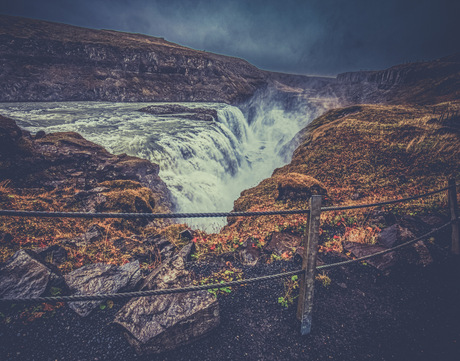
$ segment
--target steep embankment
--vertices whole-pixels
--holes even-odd
[[[265,84],[267,75],[244,60],[191,49],[155,37],[104,30],[87,29],[63,24],[0,15],[0,101],[53,101],[76,100],[137,101],[209,101],[233,103],[246,99],[252,95],[256,89]]]
[[[274,171],[274,177],[290,173],[296,173],[311,176],[322,182],[334,193],[337,200],[347,199],[358,192],[364,197],[373,196],[380,192],[390,195],[407,191],[416,185],[425,188],[434,187],[451,175],[458,175],[460,170],[459,129],[458,125],[460,101],[429,106],[403,105],[388,106],[380,105],[361,105],[332,110],[315,120],[299,134],[301,140],[290,163]],[[439,120],[443,113],[445,119]],[[250,190],[244,193],[250,195]]]
[[[422,193],[445,186],[448,177],[460,178],[459,119],[460,101],[428,106],[406,105],[359,105],[329,111],[315,120],[298,134],[299,145],[294,154],[291,162],[285,166],[275,170],[272,177],[265,180],[255,187],[244,191],[235,202],[235,211],[248,211],[266,209],[304,208],[315,184],[321,194],[321,187],[327,190],[326,202],[343,205],[348,204],[366,203]],[[404,214],[430,214],[439,210],[444,199],[435,197],[407,204],[402,204],[395,208]],[[375,228],[366,230],[366,211],[348,212],[353,218],[342,218],[342,225],[347,224],[357,228],[356,232],[363,232],[361,241],[368,237],[365,233],[375,233]],[[249,230],[254,233],[273,228],[273,218],[255,223],[241,218],[231,224],[230,229]],[[328,213],[324,225],[336,223],[335,214]],[[297,227],[290,220],[283,227]],[[282,220],[277,220],[279,227],[283,228]],[[290,189],[290,193],[285,194],[284,189]]]
[[[441,58],[434,61],[400,64],[384,70],[353,72],[339,74],[335,86],[339,94],[350,103],[383,103],[400,104],[404,103],[427,104],[435,104],[460,99],[460,53]]]
[[[434,61],[400,65],[381,71],[348,73],[339,75],[336,82],[325,83],[319,93],[327,91],[337,95],[342,104],[360,104],[328,111],[299,132],[291,144],[298,145],[289,164],[275,170],[272,176],[253,188],[244,191],[234,204],[234,210],[239,211],[269,209],[301,208],[306,206],[307,198],[313,193],[325,193],[321,188],[327,191],[326,202],[338,204],[363,203],[395,197],[416,194],[442,187],[449,176],[460,176],[459,124],[460,56],[454,55]],[[255,225],[243,220],[231,222],[231,229],[248,229],[258,234],[263,229],[273,229],[273,219],[267,219],[254,229]],[[431,207],[440,207],[431,199],[416,204],[400,205],[400,208],[412,207],[410,212],[430,213]],[[364,222],[363,212],[357,212]],[[363,103],[380,103],[372,105]]]
[[[171,195],[165,184],[158,176],[159,166],[148,161],[125,155],[113,155],[100,146],[86,140],[77,133],[69,132],[45,134],[40,131],[34,136],[18,127],[14,120],[0,116],[0,209],[27,210],[32,211],[164,213],[172,210]],[[56,219],[5,217],[0,224],[0,263],[20,249],[55,247],[64,255],[60,266],[67,271],[82,264],[98,262],[121,264],[137,256],[150,263],[158,262],[157,255],[153,256],[151,244],[143,243],[142,238],[134,239],[127,238],[134,234],[145,234],[147,221],[143,219],[130,220]],[[158,222],[150,225],[149,232],[154,234],[168,229],[168,223]]]

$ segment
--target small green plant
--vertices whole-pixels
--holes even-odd
[[[299,288],[299,282],[298,277],[299,276],[295,275],[288,280],[284,282],[284,295],[278,298],[278,302],[281,306],[285,308],[289,307],[289,305],[293,304],[294,300],[298,297],[298,295],[294,296],[293,294],[295,290]]]
[[[227,265],[230,269],[224,269],[220,271],[213,273],[213,274],[198,281],[194,281],[194,284],[202,285],[224,283],[236,280],[243,280],[243,275],[242,270],[233,267],[229,261]],[[219,294],[228,294],[232,292],[232,287],[226,287],[211,289],[207,291],[216,297]]]
[[[270,256],[270,262],[268,263],[273,263],[271,262],[282,260],[281,256],[276,253],[272,253]]]
[[[62,291],[62,289],[58,287],[51,287],[50,290],[50,294],[55,297],[56,296],[57,296],[61,295]]]
[[[100,304],[99,309],[100,307],[100,310],[110,309],[112,308],[114,304],[113,301],[109,300],[108,300],[104,303]]]

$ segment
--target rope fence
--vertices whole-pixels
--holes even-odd
[[[434,191],[410,197],[368,204],[334,207],[321,207],[321,196],[315,195],[310,198],[310,208],[302,210],[294,210],[250,212],[202,213],[153,214],[147,213],[96,213],[74,212],[52,212],[32,211],[0,210],[0,216],[5,216],[67,218],[122,218],[126,219],[145,218],[151,219],[168,218],[225,217],[300,214],[309,214],[307,236],[304,242],[304,251],[302,269],[287,272],[247,279],[213,284],[175,288],[108,294],[80,295],[6,299],[0,299],[0,304],[24,303],[95,301],[110,299],[117,300],[139,297],[143,297],[192,292],[265,282],[277,279],[289,277],[296,275],[303,275],[300,286],[297,316],[301,323],[301,334],[305,335],[311,333],[311,319],[314,289],[314,282],[316,271],[339,267],[362,261],[389,253],[423,240],[451,225],[452,229],[452,253],[460,255],[459,224],[459,214],[457,200],[456,184],[454,179],[449,179],[448,186]],[[388,249],[358,258],[320,266],[316,266],[316,259],[319,234],[320,216],[322,212],[373,207],[411,201],[440,193],[448,189],[448,201],[451,220],[439,227],[419,237]]]
[[[67,302],[90,301],[96,301],[109,299],[114,300],[121,300],[131,298],[183,293],[214,289],[218,289],[235,286],[265,282],[282,278],[286,278],[306,272],[302,269],[241,280],[212,284],[177,288],[140,291],[109,294],[80,295],[66,296],[56,296],[28,298],[4,299],[0,299],[0,303],[30,303],[53,302]],[[320,270],[329,269],[363,261],[374,257],[389,253],[406,246],[410,245],[427,238],[452,224],[452,220],[439,227],[415,239],[406,242],[392,248],[369,255],[350,260],[325,265],[317,266],[315,270]]]
[[[279,215],[304,214],[309,214],[310,209],[295,209],[293,210],[259,211],[255,212],[225,212],[203,213],[105,213],[75,212],[59,212],[37,211],[5,210],[0,210],[0,216],[19,217],[32,217],[55,218],[85,218],[89,219],[96,218],[108,218],[137,219],[141,218],[148,219],[166,219],[189,218],[234,217],[249,217],[256,216]],[[320,211],[325,212],[341,210],[347,210],[380,206],[405,202],[430,196],[439,193],[454,187],[450,184],[449,186],[430,192],[410,197],[385,201],[374,203],[348,206],[326,207],[322,207]],[[453,186],[459,185],[460,183]]]

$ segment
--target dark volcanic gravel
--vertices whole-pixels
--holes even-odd
[[[129,345],[118,328],[110,323],[115,313],[123,304],[117,304],[110,310],[97,310],[86,318],[81,318],[67,308],[59,309],[55,317],[37,320],[27,325],[17,322],[0,324],[0,360],[229,360],[460,360],[460,260],[449,258],[435,263],[427,268],[405,267],[387,277],[381,276],[369,266],[351,265],[331,271],[332,284],[327,289],[318,283],[316,288],[312,335],[300,336],[295,306],[284,309],[276,302],[283,290],[283,281],[278,281],[241,287],[227,296],[220,297],[221,325],[209,335],[195,343],[164,354],[138,357]],[[291,262],[279,262],[245,269],[246,278],[293,269],[300,266]],[[196,272],[210,271],[196,265]]]

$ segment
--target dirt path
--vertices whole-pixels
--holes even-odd
[[[2,360],[215,360],[424,360],[448,361],[460,359],[460,260],[444,259],[426,268],[412,267],[398,270],[390,277],[380,276],[369,266],[353,265],[337,269],[330,273],[332,284],[327,288],[317,284],[313,322],[313,333],[306,337],[300,336],[298,323],[295,317],[295,305],[285,310],[276,302],[283,289],[283,282],[274,282],[240,288],[220,299],[221,311],[221,325],[210,335],[195,343],[161,355],[138,357],[117,328],[109,323],[122,304],[116,304],[112,310],[98,310],[84,320],[66,308],[60,309],[54,318],[40,319],[26,326],[18,322],[0,325],[0,353]],[[295,269],[298,265],[286,262],[271,264],[244,270],[247,277],[279,272],[283,270]]]

